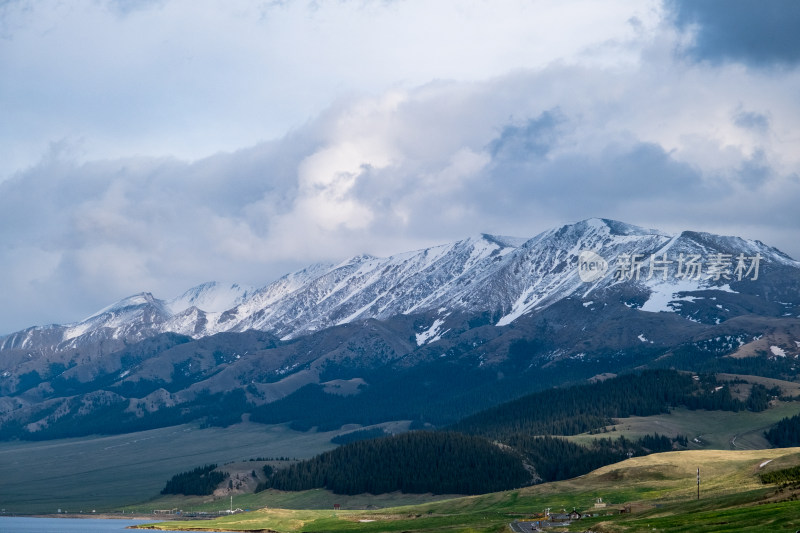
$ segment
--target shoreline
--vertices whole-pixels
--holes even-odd
[[[113,513],[63,513],[43,514],[39,513],[37,514],[8,514],[0,515],[0,518],[6,517],[11,518],[37,518],[44,519],[49,518],[94,520],[138,520],[149,522],[149,524],[130,525],[125,528],[129,530],[158,531],[163,529],[152,526],[166,522],[179,521],[202,521],[206,519],[189,519],[176,515],[154,516],[150,514],[141,514],[133,513],[129,514]],[[169,531],[196,531],[224,533],[230,533],[230,530],[213,527],[204,528],[200,527],[193,527],[190,529],[177,528],[170,527]],[[257,529],[255,530],[244,530],[248,533],[278,533],[268,529]]]
[[[16,518],[55,518],[78,519],[107,519],[130,520],[144,520],[158,522],[162,522],[174,520],[178,517],[170,518],[163,516],[155,516],[151,514],[129,513],[131,514],[113,513],[61,513],[45,514],[41,513],[29,514],[12,514],[8,514],[0,515],[0,519],[5,516]]]

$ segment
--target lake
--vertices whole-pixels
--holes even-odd
[[[10,517],[0,517],[0,533],[115,533],[137,531],[125,529],[129,526],[155,522],[155,521],[115,519],[86,519],[52,518]]]

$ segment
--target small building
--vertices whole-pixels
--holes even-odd
[[[594,506],[595,509],[602,509],[606,508],[607,504],[603,501],[601,497],[597,497]]]

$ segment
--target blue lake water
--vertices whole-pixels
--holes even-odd
[[[47,518],[13,517],[0,517],[0,533],[43,533],[84,532],[101,533],[126,531],[127,526],[142,524],[148,522],[143,520],[91,519]]]
[[[86,519],[52,518],[8,517],[0,517],[0,533],[113,533],[126,532],[131,533],[138,530],[127,530],[127,526],[149,523],[155,523],[156,521],[131,520],[119,519]]]

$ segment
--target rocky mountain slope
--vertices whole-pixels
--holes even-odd
[[[760,355],[773,362],[770,372],[794,372],[793,361],[800,352],[800,263],[761,242],[688,231],[674,236],[604,219],[589,219],[526,239],[480,235],[449,244],[384,258],[357,256],[335,265],[316,264],[257,289],[208,282],[172,300],[161,300],[148,293],[131,296],[73,324],[34,327],[0,338],[0,423],[20,434],[56,427],[58,420],[76,420],[104,410],[131,425],[159,413],[163,424],[206,416],[209,402],[228,401],[231,413],[257,412],[270,421],[304,405],[297,394],[318,395],[350,407],[369,398],[376,412],[352,418],[422,417],[422,400],[381,403],[394,394],[415,394],[427,400],[426,412],[456,413],[554,384],[673,358],[683,366],[695,349],[710,357]]]

